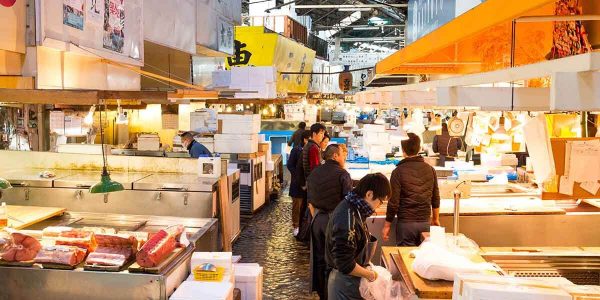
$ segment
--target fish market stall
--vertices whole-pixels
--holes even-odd
[[[17,231],[7,230],[11,235],[0,234],[0,283],[3,287],[0,299],[107,299],[167,299],[189,275],[191,255],[195,251],[217,251],[217,220],[154,216],[84,213],[68,211],[61,215],[51,217]],[[9,217],[12,210],[9,205]]]

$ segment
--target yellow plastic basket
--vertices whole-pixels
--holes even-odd
[[[217,271],[216,272],[206,271],[200,270],[199,266],[198,266],[193,269],[194,279],[197,281],[203,281],[218,282],[222,281],[224,274],[225,269],[222,267],[216,267]]]

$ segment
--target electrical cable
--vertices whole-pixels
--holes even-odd
[[[368,67],[355,69],[347,71],[340,71],[324,73],[304,72],[280,72],[280,74],[284,74],[295,75],[293,74],[302,75],[328,75],[339,74],[347,72],[353,72],[366,70],[373,69],[376,67],[374,66],[372,67]]]

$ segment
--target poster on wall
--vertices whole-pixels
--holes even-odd
[[[224,19],[219,18],[217,27],[218,33],[218,51],[228,54],[234,54],[234,25]]]
[[[105,3],[104,5],[104,0],[86,0],[85,8],[87,12],[86,18],[87,18],[88,23],[92,23],[96,25],[103,26],[104,10]]]
[[[123,53],[123,49],[125,38],[124,33],[125,17],[124,0],[105,0],[104,28],[103,41],[103,48],[111,50],[119,53]]]
[[[83,31],[84,21],[84,0],[63,0],[63,24]]]

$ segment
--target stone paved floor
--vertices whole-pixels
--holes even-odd
[[[264,299],[292,299],[296,300],[305,299],[318,299],[318,297],[308,293],[309,287],[309,248],[296,240],[292,235],[291,216],[291,198],[287,196],[287,191],[284,191],[278,201],[273,201],[251,218],[242,221],[244,227],[240,236],[233,247],[234,255],[242,255],[242,262],[248,262],[259,263],[264,269],[264,280],[263,291]]]

